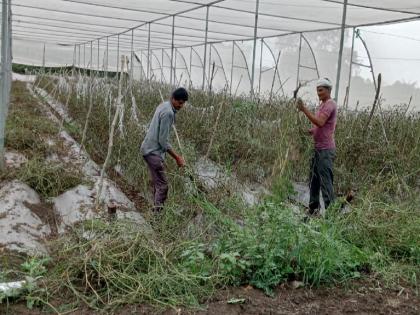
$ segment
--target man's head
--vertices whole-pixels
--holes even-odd
[[[179,88],[174,91],[173,92],[170,100],[172,105],[176,110],[180,110],[188,99],[188,93],[186,89],[184,88]]]
[[[318,96],[321,101],[325,101],[331,98],[332,83],[331,82],[328,78],[322,78],[317,81],[317,92]]]

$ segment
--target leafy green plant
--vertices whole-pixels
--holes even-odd
[[[51,258],[49,257],[31,257],[25,262],[21,265],[23,271],[26,275],[30,277],[35,278],[43,276],[47,273],[48,269],[47,268],[47,264],[51,262]]]
[[[296,278],[302,280],[311,285],[319,285],[323,283],[330,283],[356,277],[365,265],[369,263],[367,252],[353,245],[343,237],[344,226],[338,222],[326,221],[312,221],[305,224],[286,206],[278,203],[267,202],[258,208],[246,213],[242,227],[231,221],[225,221],[227,230],[220,235],[215,248],[219,263],[220,270],[230,279],[232,284],[250,283],[270,293],[273,288],[281,282],[291,278]]]

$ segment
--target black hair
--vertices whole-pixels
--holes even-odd
[[[178,101],[188,101],[188,93],[186,89],[181,87],[182,88],[178,88],[172,92],[172,98]]]

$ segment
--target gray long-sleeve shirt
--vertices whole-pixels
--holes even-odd
[[[172,147],[169,143],[170,130],[175,121],[175,117],[176,111],[170,102],[166,101],[157,107],[145,137],[141,145],[140,149],[143,156],[150,154],[160,155],[164,159],[166,152]]]

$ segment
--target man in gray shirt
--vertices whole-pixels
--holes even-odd
[[[152,119],[146,135],[141,145],[140,149],[144,159],[148,165],[152,179],[154,188],[154,208],[157,212],[161,210],[167,198],[168,192],[168,182],[165,174],[164,161],[166,151],[174,159],[179,167],[183,167],[185,163],[184,159],[174,151],[169,143],[170,130],[175,122],[176,112],[182,108],[184,104],[188,99],[188,92],[183,88],[177,88],[172,94],[170,100],[159,105],[156,110]]]

